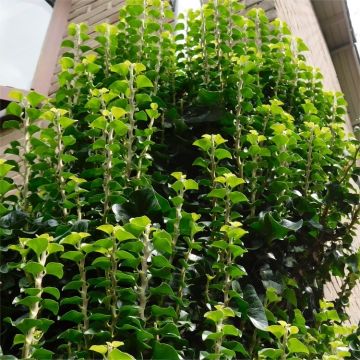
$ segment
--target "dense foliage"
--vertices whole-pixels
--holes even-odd
[[[241,4],[232,0],[210,1],[200,10],[175,19],[167,1],[128,0],[116,25],[104,24],[97,26],[94,40],[85,24],[71,24],[60,63],[59,88],[51,100],[31,91],[27,96],[15,92],[6,112],[15,118],[4,123],[4,128],[18,128],[25,140],[12,142],[6,152],[10,159],[0,163],[0,200],[2,353],[1,359],[28,358],[96,359],[327,359],[360,358],[358,329],[343,325],[348,297],[359,275],[359,255],[352,252],[351,246],[359,216],[358,166],[359,142],[344,133],[345,102],[342,94],[323,91],[321,73],[305,64],[303,41],[293,37],[285,24],[277,19],[270,23],[262,9],[253,9],[245,14]],[[323,302],[323,287],[332,274],[343,278],[344,285],[336,303]]]

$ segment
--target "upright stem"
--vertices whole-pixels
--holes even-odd
[[[36,327],[31,327],[28,331],[25,336],[24,343],[22,351],[22,358],[25,359],[31,358],[31,347],[39,341],[34,337],[36,329]],[[34,279],[34,287],[39,290],[37,297],[41,297],[42,291],[42,281],[45,275],[45,271],[41,271]],[[40,300],[30,306],[29,311],[29,319],[37,319],[40,309]],[[47,253],[45,250],[38,258],[38,262],[44,267],[47,259]]]
[[[24,211],[27,211],[28,203],[27,196],[28,198],[28,193],[29,189],[28,189],[31,170],[29,161],[27,159],[26,155],[30,153],[31,151],[31,144],[30,142],[31,138],[29,130],[30,122],[30,120],[25,106],[23,119],[24,127],[24,152],[22,160],[23,162],[24,170],[23,181],[23,185],[21,195],[22,195],[23,207]]]
[[[204,75],[203,78],[204,85],[207,86],[209,83],[209,61],[207,48],[206,37],[206,21],[204,12],[204,8],[202,5],[200,10],[201,24],[201,44],[203,60]]]
[[[80,278],[82,282],[82,287],[80,291],[82,301],[82,305],[80,306],[81,312],[83,316],[83,325],[82,323],[81,329],[84,334],[85,349],[88,349],[88,338],[86,334],[85,333],[89,328],[88,307],[88,295],[87,297],[88,286],[86,277],[85,264],[85,256],[82,260],[81,258],[79,265],[78,263]]]
[[[228,271],[225,272],[224,291],[224,306],[227,307],[229,303],[230,299],[229,298],[229,294],[231,283],[231,276]],[[224,222],[227,226],[230,223],[231,203],[229,196],[230,189],[227,189],[228,193],[225,200],[225,217]],[[229,267],[232,265],[232,255],[230,249],[226,250],[226,266]],[[229,248],[232,244],[232,238],[228,236],[228,242]]]
[[[126,166],[125,173],[128,179],[131,175],[132,165],[132,161],[134,154],[133,149],[133,145],[135,137],[134,133],[135,127],[135,120],[134,116],[135,112],[135,99],[134,78],[134,66],[135,65],[131,64],[129,70],[130,77],[129,80],[129,94],[128,98],[129,104],[129,126],[127,144],[127,155],[125,160]]]
[[[185,265],[183,265],[180,272],[180,276],[178,293],[178,297],[180,301],[180,302],[177,303],[176,312],[178,315],[180,311],[180,304],[182,300],[184,294],[183,293],[185,282],[186,272],[187,266]],[[188,250],[185,254],[184,259],[184,263],[187,264],[188,264],[190,256],[192,252],[192,249],[191,244],[195,243],[193,242],[195,241],[193,235],[190,240],[190,245]]]
[[[152,135],[150,132],[146,139],[146,142],[147,144],[143,149],[140,155],[139,156],[139,160],[137,173],[136,178],[139,179],[141,178],[142,170],[142,164],[145,157],[149,150],[150,146],[149,142],[150,142]],[[154,118],[151,118],[150,121],[148,128],[150,131],[153,127],[154,123]]]
[[[151,228],[149,224],[145,230],[143,236],[143,243],[144,247],[143,250],[143,255],[141,258],[141,270],[139,271],[140,279],[140,286],[138,290],[139,298],[139,312],[140,318],[144,321],[146,321],[145,313],[147,302],[147,293],[149,281],[148,276],[148,259],[150,255],[150,234]]]
[[[306,197],[308,194],[310,182],[311,169],[312,163],[312,155],[313,147],[314,133],[314,129],[311,129],[310,139],[309,142],[309,146],[307,156],[307,162],[305,176],[305,185],[304,189],[305,195]]]
[[[256,187],[257,168],[257,162],[258,158],[259,157],[255,156],[253,162],[254,160],[255,165],[252,171],[252,179],[251,194],[250,201],[251,205],[250,210],[250,214],[252,217],[255,216],[256,208],[255,204],[257,192]]]
[[[64,150],[64,146],[62,140],[62,131],[61,126],[59,120],[59,114],[55,114],[55,118],[54,119],[55,123],[55,127],[57,134],[57,165],[56,172],[58,180],[60,193],[62,200],[64,204],[66,200],[65,185],[65,180],[63,176],[64,165],[63,162],[62,157]],[[63,215],[65,218],[68,214],[68,213],[67,209],[63,206]]]
[[[235,146],[234,144],[235,150],[236,162],[238,170],[238,174],[240,178],[243,178],[243,164],[241,158],[241,143],[242,127],[241,123],[242,103],[243,100],[242,95],[242,88],[243,86],[242,73],[240,70],[239,76],[239,80],[237,83],[237,102],[236,106],[235,127]]]
[[[116,274],[118,266],[118,262],[115,254],[117,249],[116,243],[116,239],[113,235],[112,239],[113,243],[113,247],[111,253],[110,252],[111,270],[110,274],[111,286],[110,292],[111,294],[111,317],[112,315],[110,327],[111,337],[114,338],[117,320],[118,317],[117,312],[117,305],[118,301],[117,294],[117,283]]]
[[[103,186],[105,199],[104,197],[103,219],[103,221],[105,224],[107,220],[107,216],[109,209],[110,206],[109,202],[109,198],[111,194],[109,185],[112,178],[112,159],[113,153],[111,149],[111,144],[113,143],[114,137],[114,130],[112,127],[110,130],[106,130],[105,134],[106,140],[107,138],[106,145],[106,159],[104,175],[104,182]],[[109,120],[112,121],[112,115]]]
[[[216,341],[214,351],[215,349],[215,354],[219,356],[218,357],[217,359],[220,359],[221,349],[223,340],[223,336],[220,336]],[[216,332],[219,333],[222,331],[223,320],[221,319],[218,324],[217,322],[216,328]]]

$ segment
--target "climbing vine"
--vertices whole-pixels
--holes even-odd
[[[236,0],[211,0],[199,10],[175,17],[168,1],[128,0],[120,11],[118,24],[98,24],[94,36],[85,24],[70,24],[60,64],[57,92],[49,99],[33,91],[26,95],[15,92],[6,112],[13,118],[3,123],[4,128],[18,128],[25,139],[11,142],[0,162],[1,359],[217,359],[327,359],[360,358],[359,329],[345,324],[347,300],[360,275],[360,256],[351,249],[359,218],[359,142],[345,131],[346,102],[341,94],[324,91],[320,72],[305,63],[306,44],[292,35],[286,24],[278,19],[270,22],[261,8],[248,11]],[[324,300],[324,285],[334,274],[345,281],[333,304]],[[94,39],[94,47],[86,45],[90,37]]]

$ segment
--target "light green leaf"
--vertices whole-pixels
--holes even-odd
[[[48,275],[52,275],[60,279],[63,277],[63,264],[55,262],[49,262],[46,266],[46,272]]]
[[[80,260],[84,258],[84,254],[82,252],[78,251],[68,251],[61,255],[61,258],[64,259],[70,260],[75,262],[79,262]]]
[[[3,179],[1,179],[0,182],[0,196],[5,194],[10,190],[13,188],[13,184],[12,184],[7,181]]]
[[[153,84],[150,79],[149,79],[144,75],[138,75],[136,79],[136,85],[138,89],[145,88],[152,88],[153,86]]]
[[[32,107],[35,107],[39,105],[42,101],[46,99],[46,97],[36,92],[32,91],[28,93],[27,98]]]
[[[198,190],[198,186],[197,182],[191,179],[186,179],[184,182],[184,186],[186,190]]]
[[[1,159],[0,162],[0,177],[2,177],[6,176],[9,171],[15,166],[4,163],[1,163]]]
[[[26,244],[30,248],[35,252],[38,257],[47,249],[48,245],[48,239],[39,237],[40,238],[36,238],[28,240]]]
[[[227,192],[225,188],[217,188],[219,189],[214,189],[210,191],[210,193],[206,196],[211,197],[219,198],[223,199],[226,195],[226,191]]]
[[[304,353],[309,354],[309,350],[306,345],[302,343],[302,342],[295,338],[290,338],[288,341],[288,348],[290,353]]]
[[[103,130],[106,128],[107,122],[104,116],[101,116],[99,117],[93,121],[90,125],[91,128],[95,128]]]
[[[113,106],[111,109],[111,112],[115,118],[115,119],[119,119],[119,118],[124,116],[124,115],[128,112],[122,108]]]
[[[31,262],[26,263],[24,267],[23,268],[24,271],[29,273],[35,276],[44,270],[44,267],[40,264],[39,263],[30,261]]]
[[[266,330],[270,332],[274,335],[279,339],[285,335],[286,331],[286,330],[283,326],[279,325],[271,325],[267,327]]]
[[[111,235],[114,231],[114,227],[112,225],[108,224],[104,224],[104,225],[99,226],[98,225],[97,230],[99,230],[106,233],[106,234]]]
[[[95,352],[99,353],[103,355],[106,354],[108,349],[106,345],[93,345],[90,347],[90,351],[91,350]]]
[[[240,202],[247,202],[249,201],[247,197],[241,192],[237,191],[234,191],[229,194],[230,199],[233,204],[236,204]]]
[[[136,360],[133,356],[127,353],[121,351],[117,349],[113,349],[113,350],[109,352],[108,356],[108,360]]]
[[[215,152],[215,157],[219,160],[225,159],[226,158],[231,159],[232,157],[231,153],[228,150],[224,149],[216,149]]]

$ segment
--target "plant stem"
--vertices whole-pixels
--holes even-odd
[[[28,189],[31,170],[30,168],[30,164],[26,157],[26,155],[30,153],[31,151],[31,144],[30,142],[31,136],[29,131],[30,121],[29,117],[27,113],[27,104],[25,104],[24,109],[23,124],[24,122],[24,153],[22,157],[23,165],[24,166],[23,185],[22,189],[21,194],[23,205],[23,209],[26,213],[28,206],[28,199],[27,201],[28,193],[29,189]]]
[[[57,131],[57,165],[56,172],[58,180],[60,193],[62,200],[63,204],[64,204],[66,200],[65,187],[65,180],[63,176],[64,165],[63,162],[62,157],[64,150],[64,146],[62,140],[62,131],[61,126],[59,120],[60,115],[57,113],[54,118],[56,133]],[[63,211],[63,215],[65,218],[68,214],[68,212],[64,205],[63,207],[62,205]]]
[[[127,178],[130,178],[132,167],[132,161],[134,154],[133,149],[133,145],[135,137],[134,133],[135,127],[135,121],[134,117],[135,111],[135,99],[134,78],[134,64],[131,64],[129,68],[129,94],[128,98],[129,102],[129,126],[127,144],[127,155],[125,160],[126,166],[125,174]]]
[[[140,317],[144,322],[146,321],[145,312],[146,307],[147,303],[147,293],[149,281],[148,274],[148,259],[150,255],[150,234],[151,228],[149,224],[145,230],[143,236],[143,243],[144,247],[143,251],[143,255],[141,258],[141,270],[139,271],[140,279],[140,286],[138,290],[139,298],[139,313]]]
[[[149,150],[150,146],[149,142],[151,141],[152,135],[150,132],[146,139],[146,143],[147,143],[139,156],[139,160],[137,173],[136,178],[139,179],[141,178],[142,172],[142,164],[145,157]],[[154,118],[151,118],[148,127],[149,131],[150,130],[153,128],[154,120]]]
[[[218,338],[215,343],[215,347],[214,350],[216,355],[218,355],[217,359],[220,359],[221,353],[221,349],[223,340],[223,336],[222,336]],[[221,332],[222,330],[223,321],[222,318],[216,326],[216,332]]]
[[[111,253],[110,252],[111,269],[110,274],[111,286],[110,290],[111,296],[111,317],[112,315],[110,327],[111,338],[114,338],[115,330],[118,316],[117,313],[117,305],[118,301],[117,292],[117,282],[116,275],[118,266],[118,262],[116,256],[117,247],[116,244],[116,239],[113,235],[112,239],[113,243],[113,247]]]
[[[85,265],[85,257],[80,260],[80,262],[78,265],[79,268],[80,278],[82,282],[82,287],[80,291],[82,301],[82,305],[80,306],[81,312],[83,316],[83,323],[81,327],[81,329],[84,335],[85,349],[86,351],[88,348],[88,338],[86,334],[85,333],[89,328],[88,307],[88,300],[89,300],[87,295],[88,287],[86,276]]]
[[[22,358],[25,359],[31,358],[31,350],[32,346],[38,342],[37,338],[34,337],[36,329],[36,327],[31,327],[28,331],[25,336],[24,343],[22,351]],[[41,271],[34,279],[34,287],[40,291],[37,296],[41,297],[42,291],[42,281],[45,275],[45,271]],[[29,311],[29,319],[37,319],[38,315],[40,311],[40,300],[30,306]],[[44,267],[47,259],[47,251],[43,251],[37,261]]]
[[[109,131],[105,130],[106,144],[106,159],[104,177],[104,182],[103,186],[104,192],[104,196],[103,219],[103,223],[107,223],[107,215],[109,210],[110,204],[109,206],[110,189],[109,185],[112,178],[112,159],[113,153],[111,149],[111,146],[113,142],[114,138],[114,130],[112,127]],[[111,115],[110,121],[113,121],[112,117]]]
[[[230,298],[229,299],[229,294],[231,283],[231,276],[227,270],[225,270],[224,292],[224,305],[226,308],[229,304]],[[227,226],[230,222],[231,202],[229,197],[229,193],[232,189],[227,189],[228,192],[225,201],[225,220],[224,222]],[[226,267],[230,267],[232,264],[232,255],[230,249],[227,249],[226,254]],[[232,244],[232,238],[227,236],[228,238],[228,242],[229,248]]]
[[[314,129],[311,129],[310,139],[309,142],[309,146],[307,156],[307,162],[305,176],[305,184],[304,188],[305,196],[309,195],[308,194],[310,182],[311,169],[312,163],[312,155],[313,147],[314,133]]]
[[[243,82],[242,78],[242,74],[241,70],[239,76],[239,80],[237,83],[237,103],[236,107],[235,126],[235,145],[234,143],[235,150],[236,162],[238,170],[238,174],[240,178],[243,178],[243,164],[242,162],[240,152],[241,154],[241,143],[242,127],[241,123],[242,103],[243,99],[242,94]]]

